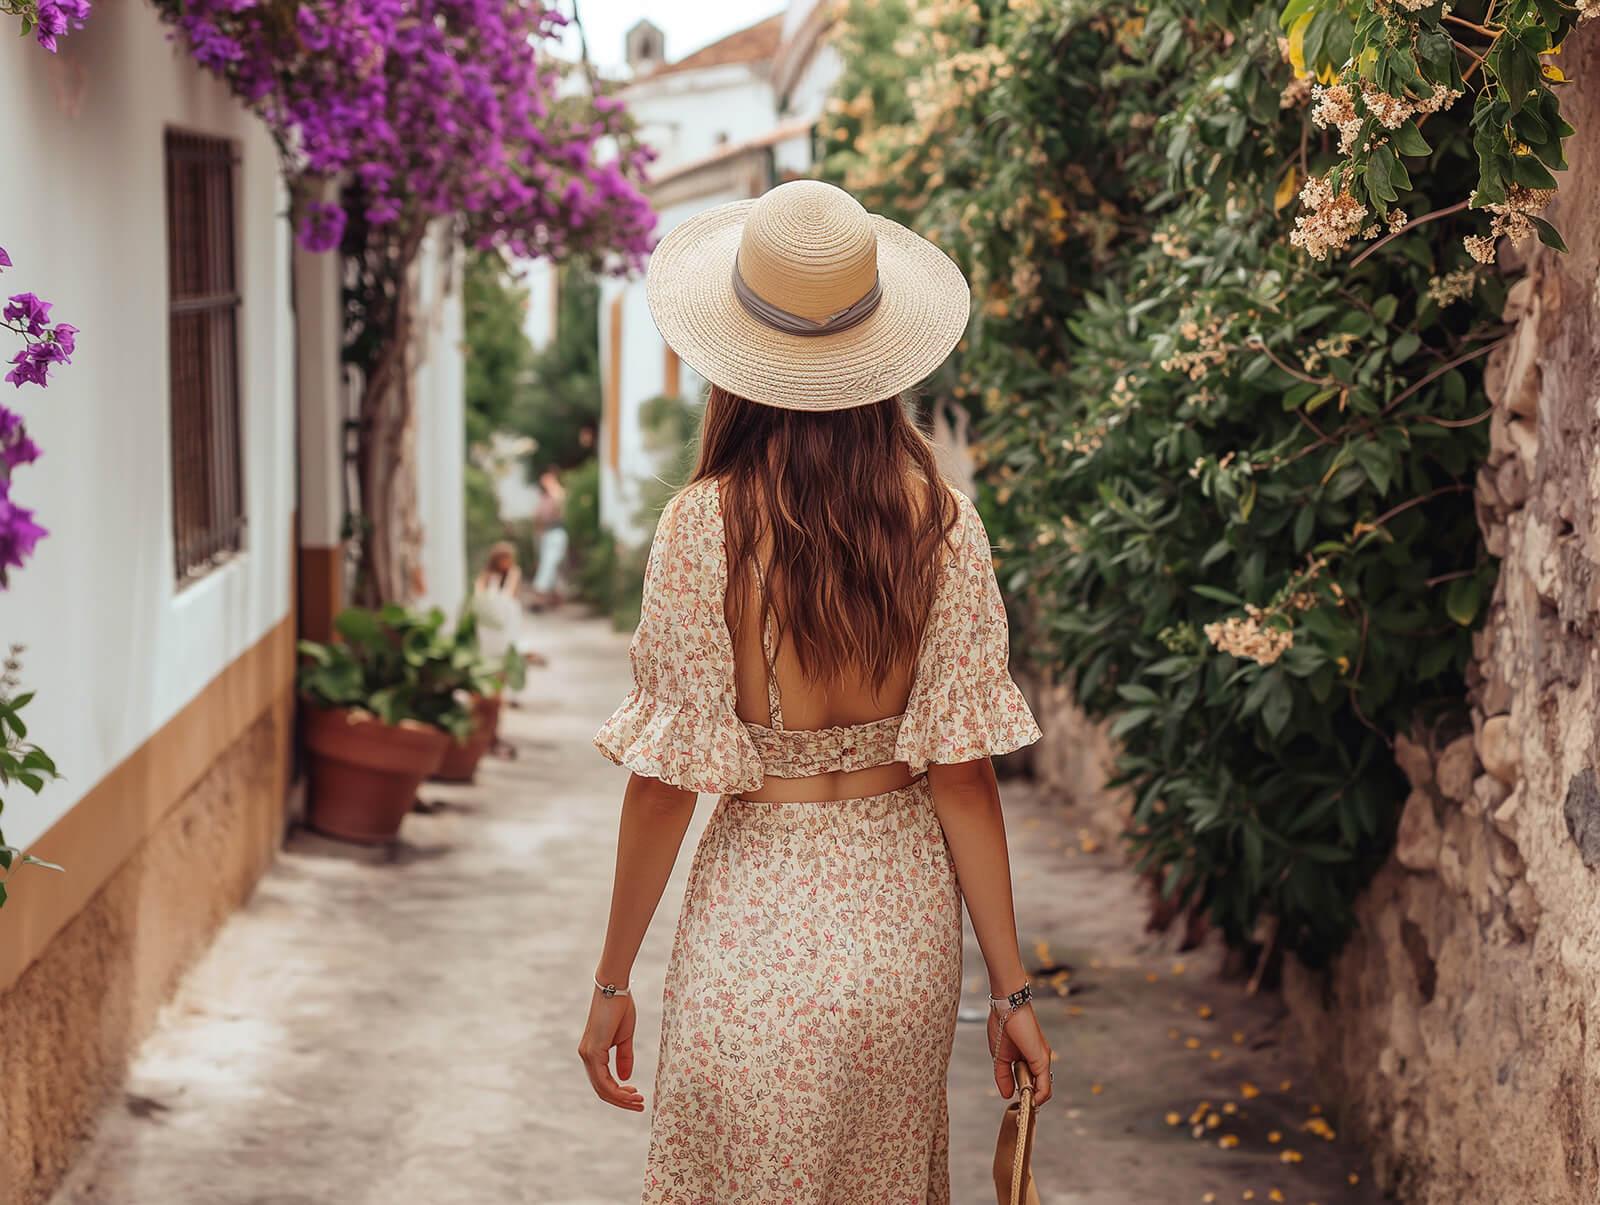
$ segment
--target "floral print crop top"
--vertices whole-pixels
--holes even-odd
[[[871,746],[878,762],[903,761],[918,775],[930,764],[957,763],[1009,752],[1039,739],[1040,731],[1008,668],[1008,629],[987,534],[975,507],[963,493],[952,490],[959,507],[904,715],[866,725],[819,730],[795,752],[802,730],[783,730],[775,741],[772,729],[747,724],[737,716],[734,647],[723,613],[728,580],[720,491],[715,480],[691,484],[668,504],[658,526],[646,570],[641,620],[629,647],[635,687],[594,738],[597,748],[613,762],[680,788],[716,794],[758,790],[768,774],[790,777],[858,766],[857,743]]]

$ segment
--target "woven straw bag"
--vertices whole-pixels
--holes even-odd
[[[998,1205],[1040,1205],[1040,1198],[1032,1176],[1031,1163],[1036,1117],[1033,1103],[1034,1089],[1031,1074],[1025,1062],[1013,1063],[1013,1074],[1018,1087],[1018,1100],[1007,1107],[1002,1119],[993,1166]]]

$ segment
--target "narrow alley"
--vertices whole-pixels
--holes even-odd
[[[299,832],[164,1013],[118,1100],[54,1200],[57,1205],[460,1205],[619,1205],[636,1199],[648,1125],[593,1098],[574,1053],[607,903],[614,832],[624,774],[592,752],[589,737],[627,685],[626,637],[571,613],[532,620],[533,643],[550,656],[504,724],[519,757],[486,762],[475,787],[430,787],[395,848],[369,852]],[[1044,1020],[1061,1057],[1057,1102],[1043,1111],[1036,1168],[1044,1205],[1273,1201],[1345,1205],[1378,1201],[1358,1153],[1319,1111],[1302,1065],[1281,1043],[1276,1003],[1214,978],[1215,954],[1177,958],[1143,934],[1140,888],[1109,852],[1080,849],[1070,815],[1021,784],[1007,792],[1024,950],[1031,962],[1071,968],[1040,979],[1072,990],[1043,1000]],[[952,1072],[953,1200],[965,1205],[994,1200],[989,1168],[1001,1109],[983,1043],[983,985],[969,938],[965,1007]],[[689,858],[686,853],[639,963],[641,1061],[635,1081],[650,1095],[662,973]]]

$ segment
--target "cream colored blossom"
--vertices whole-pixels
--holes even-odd
[[[1463,241],[1464,247],[1475,260],[1482,264],[1491,264],[1495,262],[1495,239],[1485,236],[1467,236]]]
[[[1331,252],[1343,249],[1362,228],[1368,210],[1347,191],[1334,192],[1333,185],[1327,177],[1311,176],[1306,180],[1300,195],[1302,203],[1309,212],[1295,217],[1295,228],[1290,237],[1293,245],[1302,246],[1313,259],[1324,260]]]
[[[1426,292],[1428,297],[1441,309],[1471,296],[1479,275],[1477,269],[1472,267],[1463,267],[1441,276],[1435,276],[1430,279]]]
[[[1318,128],[1335,128],[1339,134],[1339,150],[1342,155],[1348,155],[1354,146],[1362,124],[1361,119],[1356,111],[1353,97],[1348,87],[1342,83],[1328,86],[1315,86],[1312,91],[1313,99],[1312,120]]]
[[[1492,216],[1489,234],[1485,236],[1470,236],[1463,240],[1467,251],[1480,263],[1489,264],[1495,261],[1495,242],[1501,237],[1506,237],[1519,245],[1538,232],[1532,219],[1546,207],[1555,194],[1554,189],[1535,189],[1512,183],[1507,190],[1506,199],[1502,202],[1483,206]]]
[[[1230,616],[1221,621],[1205,625],[1204,634],[1214,647],[1237,658],[1251,660],[1262,666],[1271,666],[1294,645],[1293,629],[1271,625],[1269,613],[1258,607],[1247,604],[1245,616]]]
[[[1040,281],[1040,273],[1037,265],[1030,261],[1014,258],[1012,264],[1011,284],[1013,292],[1020,298],[1032,297]]]
[[[1301,107],[1309,101],[1312,95],[1312,85],[1309,77],[1298,77],[1293,79],[1285,86],[1280,95],[1280,110],[1287,110]]]

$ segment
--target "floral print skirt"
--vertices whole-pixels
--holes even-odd
[[[954,871],[925,779],[902,789],[863,798],[816,803],[762,803],[722,797],[696,852],[665,983],[663,1028],[643,1203],[647,1205],[947,1205],[949,1194],[946,1082],[960,991],[962,935],[960,903]]]

